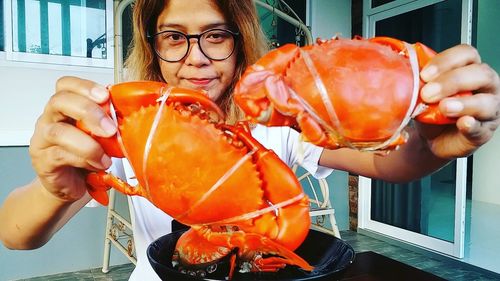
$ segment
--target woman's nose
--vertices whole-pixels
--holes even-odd
[[[202,65],[210,63],[210,59],[204,55],[204,54],[201,49],[198,39],[193,39],[190,43],[190,48],[188,51],[185,62],[188,64],[195,65]]]

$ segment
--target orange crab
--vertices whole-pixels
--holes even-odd
[[[414,116],[420,122],[435,124],[446,124],[456,122],[441,114],[437,104],[424,104],[419,96],[419,92],[424,83],[419,79],[419,70],[435,55],[434,51],[419,42],[412,45],[390,37],[377,37],[367,40],[357,37],[353,40],[336,38],[326,41],[318,40],[316,45],[301,47],[289,44],[272,51],[246,70],[236,87],[234,97],[236,102],[245,112],[248,118],[268,126],[291,126],[300,130],[304,139],[317,145],[332,149],[347,147],[362,150],[391,150],[406,142],[407,135],[403,130]],[[458,95],[469,95],[472,93],[461,93]]]
[[[276,271],[288,264],[297,266],[310,271],[313,267],[293,252],[303,241],[307,235],[310,223],[308,199],[291,169],[271,151],[266,149],[250,135],[248,127],[242,124],[231,126],[223,123],[224,116],[220,109],[205,94],[192,90],[171,87],[164,83],[139,81],[113,85],[109,88],[111,102],[119,129],[117,135],[111,138],[96,138],[102,145],[107,154],[116,157],[127,157],[133,168],[139,184],[133,187],[112,175],[104,172],[92,172],[88,174],[89,193],[101,203],[108,204],[106,190],[111,187],[129,195],[138,195],[146,198],[163,211],[180,222],[192,227],[178,240],[174,261],[181,268],[204,277],[213,264],[237,248],[239,252],[231,258],[230,278],[234,269],[241,270],[241,266],[251,271]],[[86,129],[79,123],[79,128]]]

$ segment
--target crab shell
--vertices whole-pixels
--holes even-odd
[[[389,138],[396,131],[406,115],[411,102],[413,87],[413,77],[410,62],[402,56],[392,51],[389,47],[360,40],[337,40],[309,47],[304,50],[313,62],[318,76],[313,75],[310,71],[303,71],[308,68],[304,59],[298,58],[289,65],[284,74],[284,82],[291,87],[305,103],[310,105],[316,112],[318,117],[350,142],[357,142],[380,141]],[[335,116],[331,116],[318,88],[323,86],[327,89],[327,93]]]
[[[219,221],[257,210],[264,205],[262,181],[259,177],[258,169],[251,157],[244,157],[250,150],[241,143],[233,144],[231,136],[216,126],[218,122],[211,119],[207,112],[200,114],[183,105],[184,101],[162,104],[157,100],[167,92],[171,99],[184,95],[188,97],[204,97],[199,91],[170,87],[160,82],[129,82],[110,86],[111,100],[118,124],[118,146],[115,139],[98,138],[109,155],[127,158],[131,164],[140,187],[133,191],[124,191],[129,194],[139,193],[166,213],[185,224],[192,225]],[[223,113],[209,100],[202,104],[198,108],[216,108],[216,115],[223,118]],[[203,203],[199,201],[217,184],[217,187]],[[224,176],[225,180],[219,185],[218,181]],[[227,173],[238,164],[238,169]],[[186,99],[189,105],[195,100]],[[195,101],[203,103],[204,99]],[[218,207],[214,208],[215,202]]]
[[[193,90],[170,87],[164,83],[139,81],[119,84],[110,87],[111,101],[118,127],[118,134],[113,138],[97,138],[107,154],[117,157],[126,157],[131,164],[139,184],[134,187],[105,172],[89,173],[87,180],[90,194],[100,202],[107,204],[106,190],[110,186],[128,195],[138,195],[147,199],[157,207],[180,222],[194,227],[180,238],[176,248],[181,260],[189,265],[213,262],[237,247],[242,251],[238,254],[259,269],[254,258],[266,254],[277,254],[285,259],[277,263],[273,257],[263,269],[276,270],[287,264],[294,264],[311,271],[312,266],[292,252],[304,241],[310,225],[308,200],[292,170],[271,151],[266,149],[251,136],[248,127],[241,125],[233,126],[224,124],[222,111],[205,95]],[[77,124],[80,128],[85,129],[81,124]]]
[[[247,70],[236,87],[235,100],[251,120],[270,126],[292,126],[299,129],[306,140],[327,148],[349,147],[364,150],[391,149],[406,141],[406,135],[399,135],[413,116],[418,115],[417,119],[422,122],[440,124],[452,123],[456,120],[445,118],[436,105],[424,105],[418,95],[423,83],[419,78],[418,71],[436,53],[419,42],[413,46],[393,38],[377,37],[369,40],[358,38],[351,40],[346,39],[318,40],[317,44],[300,48],[293,45],[287,45],[272,51]],[[414,49],[415,58],[413,68],[410,60],[410,48]]]

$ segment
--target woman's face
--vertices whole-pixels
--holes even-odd
[[[180,62],[168,62],[158,59],[162,75],[165,80],[169,85],[203,90],[207,91],[209,96],[212,100],[217,101],[227,89],[231,83],[235,73],[236,65],[237,50],[227,59],[220,61],[211,60],[204,55],[200,49],[196,39],[191,39],[190,48],[187,55]],[[168,30],[180,31],[185,34],[198,34],[212,28],[230,29],[223,15],[212,1],[208,0],[170,0],[158,18],[157,25],[157,32]]]

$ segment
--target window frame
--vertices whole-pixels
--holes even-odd
[[[1,35],[0,38],[0,46],[3,48],[0,48],[0,53],[3,52],[4,52],[5,46],[5,23],[5,10],[4,3],[7,1],[0,0],[0,6],[2,9],[0,12],[0,25],[1,23],[0,30]]]
[[[404,243],[414,245],[428,250],[458,258],[464,258],[465,224],[465,206],[467,179],[467,157],[456,159],[457,163],[455,180],[456,190],[454,212],[455,216],[454,229],[454,241],[450,242],[437,238],[407,230],[402,228],[380,222],[372,219],[371,212],[371,199],[372,195],[371,190],[371,179],[359,176],[359,194],[358,211],[359,215],[358,230],[365,234],[370,234],[379,235],[400,241]],[[436,4],[448,0],[399,0],[382,5],[375,8],[369,9],[365,7],[365,3],[371,4],[371,0],[364,0],[363,4],[363,37],[368,38],[375,36],[375,30],[376,22],[395,16]],[[462,4],[461,42],[470,44],[472,32],[472,0],[461,0]]]
[[[40,54],[20,52],[13,51],[13,27],[12,23],[13,19],[12,8],[12,1],[4,1],[4,51],[0,51],[0,54],[5,52],[5,60],[15,62],[25,62],[41,64],[77,66],[89,67],[114,68],[114,24],[113,9],[114,5],[113,0],[106,0],[106,30],[107,58],[105,59],[79,57],[48,54]]]

